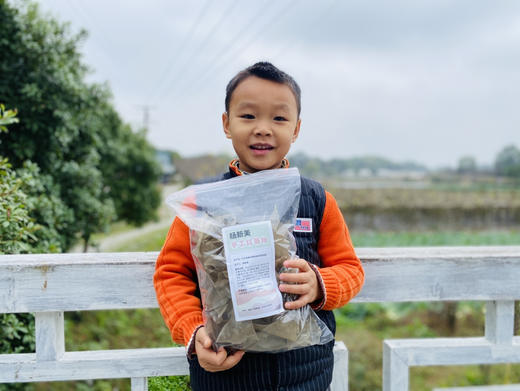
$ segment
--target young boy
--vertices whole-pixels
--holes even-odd
[[[175,218],[157,261],[154,283],[161,312],[175,342],[186,345],[190,370],[192,390],[252,390],[326,390],[331,383],[333,364],[333,341],[324,345],[316,345],[275,354],[268,353],[238,352],[230,354],[222,347],[217,353],[211,349],[212,343],[203,325],[202,310],[195,267],[190,251],[189,229],[180,219]],[[361,264],[354,251],[345,222],[333,196],[315,181],[302,177],[298,221],[303,222],[300,226],[296,223],[294,233],[299,259],[289,260],[283,264],[287,267],[299,269],[299,273],[284,273],[280,275],[280,291],[299,295],[298,300],[286,303],[285,308],[290,311],[309,304],[334,334],[335,322],[332,310],[344,305],[359,292],[364,281],[364,274]],[[216,180],[221,180],[269,169],[285,168],[290,165],[285,157],[300,131],[300,89],[294,79],[268,62],[259,62],[238,73],[229,83],[226,90],[225,111],[222,116],[224,134],[231,140],[238,158],[230,163],[228,172]]]

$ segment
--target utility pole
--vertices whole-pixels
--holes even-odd
[[[146,132],[149,130],[150,122],[150,111],[155,108],[154,106],[146,105],[140,105],[138,106],[143,112],[143,116],[142,125]]]

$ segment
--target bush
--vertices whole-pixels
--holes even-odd
[[[22,190],[29,179],[28,174],[19,176],[14,172],[6,159],[0,157],[0,254],[32,252],[38,249],[49,249],[45,242],[39,244],[36,234],[39,227],[30,216],[30,209],[27,205],[32,203],[29,196]],[[31,314],[0,314],[0,353],[22,353],[33,352],[35,347],[34,318]],[[9,390],[24,390],[31,389],[31,385],[19,384],[0,384],[0,391]]]
[[[148,383],[149,391],[184,391],[191,390],[191,387],[189,385],[189,376],[171,376],[167,377],[156,377],[148,379]]]

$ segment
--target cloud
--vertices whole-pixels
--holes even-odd
[[[398,160],[415,160],[432,166],[454,164],[461,155],[473,155],[479,163],[490,163],[503,145],[520,142],[516,104],[520,99],[520,73],[520,2],[512,0],[493,2],[480,0],[372,1],[308,0],[195,2],[157,1],[152,6],[142,2],[119,2],[46,0],[42,6],[58,14],[62,20],[71,20],[74,28],[86,27],[91,35],[83,48],[85,59],[96,71],[91,80],[108,80],[113,89],[117,108],[128,122],[139,124],[142,118],[137,105],[152,105],[149,139],[157,146],[174,149],[185,155],[232,150],[222,134],[220,116],[223,110],[224,88],[230,78],[241,69],[258,60],[269,60],[293,75],[302,87],[302,133],[294,148],[325,158],[380,154]]]

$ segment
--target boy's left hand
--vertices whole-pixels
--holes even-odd
[[[285,303],[285,309],[290,310],[297,309],[320,298],[320,291],[316,275],[306,260],[302,259],[292,259],[284,262],[284,266],[288,268],[295,268],[299,269],[299,273],[283,273],[279,275],[280,281],[279,288],[281,292],[299,295],[299,298],[295,301]]]

